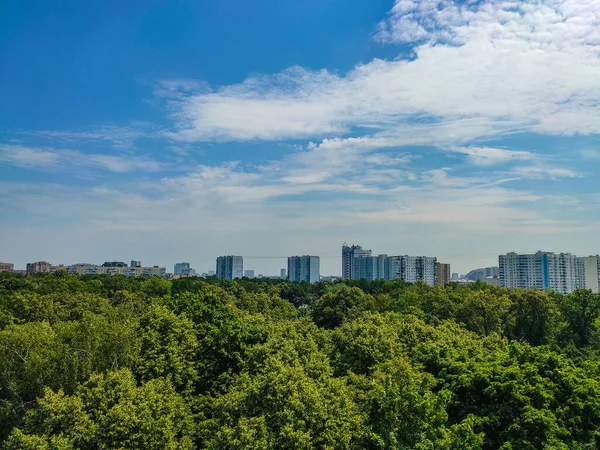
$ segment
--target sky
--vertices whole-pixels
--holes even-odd
[[[243,255],[245,269],[277,275],[290,255],[320,255],[322,276],[341,274],[341,243],[358,244],[378,253],[435,256],[458,272],[497,264],[498,253],[545,251],[600,254],[600,0],[483,1],[479,0],[263,0],[249,3],[237,0],[100,2],[5,0],[0,3],[0,260],[22,266],[38,259],[60,264],[136,259],[172,270],[174,262],[185,261],[201,272],[213,269],[217,255]]]

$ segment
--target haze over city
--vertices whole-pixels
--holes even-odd
[[[277,275],[290,254],[321,255],[321,274],[340,275],[340,247],[343,241],[364,245],[375,253],[431,255],[451,264],[456,273],[497,264],[499,253],[545,251],[600,254],[598,169],[600,162],[600,3],[589,1],[486,2],[422,1],[286,1],[240,2],[228,0],[216,2],[161,3],[157,2],[61,2],[48,9],[43,2],[4,2],[0,8],[0,96],[0,258],[23,268],[28,261],[47,260],[54,264],[137,259],[170,267],[177,261],[189,261],[200,273],[214,268],[215,257],[227,254],[244,255],[245,265],[259,273]]]

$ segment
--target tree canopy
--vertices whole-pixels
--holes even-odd
[[[13,449],[327,449],[600,449],[600,295],[581,290],[569,295],[494,287],[479,283],[437,287],[393,281],[345,281],[297,284],[275,280],[238,280],[231,282],[197,278],[169,281],[152,277],[78,276],[61,273],[24,276],[1,273],[0,278],[0,448]]]

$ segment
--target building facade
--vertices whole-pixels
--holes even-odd
[[[80,263],[81,264],[67,265],[54,265],[50,266],[50,272],[65,271],[70,274],[79,275],[121,275],[130,277],[145,276],[143,275],[150,276],[166,277],[166,268],[158,266],[144,267],[131,267],[121,265],[115,266],[104,265],[99,265]]]
[[[442,286],[446,285],[450,282],[451,276],[450,264],[440,263],[436,263],[436,278],[435,283]]]
[[[437,257],[415,256],[403,255],[401,256],[394,256],[390,257],[389,267],[388,280],[399,279],[412,283],[421,281],[431,286],[436,285],[436,273]]]
[[[180,275],[189,274],[190,267],[190,263],[186,262],[182,262],[180,263],[175,263],[174,268],[174,275]]]
[[[359,245],[348,246],[345,242],[342,246],[342,279],[353,279],[358,275],[356,274],[361,274],[361,270],[365,267],[355,269],[355,259],[363,257],[371,257],[371,250],[365,250]]]
[[[255,277],[255,271],[251,269],[249,269],[244,271],[244,277],[250,278],[251,279]]]
[[[365,279],[370,280],[383,279],[387,280],[400,279],[410,282],[422,281],[430,285],[434,285],[437,277],[436,270],[437,258],[433,257],[400,255],[402,256],[389,256],[386,254],[381,254],[377,256],[372,256],[372,250],[364,250],[360,245],[348,246],[345,242],[342,247],[342,279]],[[449,272],[447,276],[448,280],[450,276]]]
[[[578,278],[578,287],[582,289],[588,289],[595,293],[600,293],[600,255],[595,256],[581,257],[577,258]]]
[[[290,281],[299,282],[306,281],[310,283],[319,282],[320,280],[320,258],[317,256],[304,255],[302,256],[296,256],[288,257],[287,279]]]
[[[284,268],[283,267],[280,271],[280,278],[285,280],[287,277],[286,269]]]
[[[571,293],[579,287],[578,257],[569,253],[562,253],[558,254],[539,251],[534,254],[518,254],[514,252],[499,256],[499,273],[500,285],[505,287],[542,290],[551,289],[563,294]]]
[[[13,272],[14,270],[14,264],[10,263],[8,263],[0,262],[0,272],[8,271],[9,272]]]
[[[50,272],[51,267],[50,263],[49,263],[45,261],[37,261],[39,262],[28,263],[26,267],[26,274],[42,273],[46,273]]]
[[[218,257],[216,263],[216,275],[218,279],[222,279],[231,280],[235,279],[242,278],[243,274],[243,256],[238,256],[228,255]]]

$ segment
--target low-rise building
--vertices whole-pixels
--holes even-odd
[[[6,272],[4,271],[13,272],[14,268],[14,264],[10,263],[8,263],[0,262],[0,272]]]
[[[46,261],[36,261],[38,262],[28,263],[26,267],[26,273],[29,274],[42,273],[46,273],[50,272],[51,266],[51,264]]]
[[[56,265],[50,267],[50,272],[54,272],[62,270],[75,275],[100,275],[104,274],[109,275],[120,275],[132,277],[147,275],[145,276],[153,276],[166,277],[166,268],[158,266],[144,267],[131,267],[121,265],[113,266],[106,265],[107,263],[101,265],[97,265],[84,263],[77,263],[79,264],[67,265]]]

